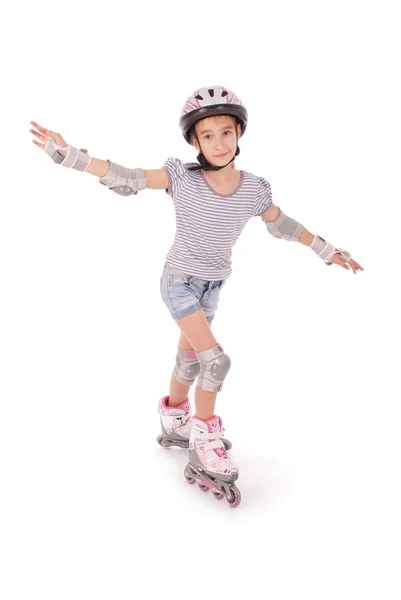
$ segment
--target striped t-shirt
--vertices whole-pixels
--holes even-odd
[[[176,218],[176,227],[175,240],[166,257],[167,262],[181,272],[206,280],[216,281],[227,278],[232,273],[231,260],[232,249],[249,219],[262,213],[272,204],[272,197],[270,185],[266,179],[241,170],[241,179],[239,185],[231,194],[223,195],[216,192],[210,186],[201,170],[189,171],[188,167],[198,163],[183,163],[177,158],[169,157],[163,166],[168,175],[169,185],[166,191],[173,199]]]

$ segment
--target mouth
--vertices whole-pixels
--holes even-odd
[[[227,155],[228,153],[227,151],[226,153],[219,155],[215,156],[215,158],[221,158]]]

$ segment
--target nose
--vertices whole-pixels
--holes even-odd
[[[227,146],[224,140],[224,137],[221,137],[218,141],[216,146],[215,147],[215,153],[216,155],[225,153],[228,149],[228,144]]]

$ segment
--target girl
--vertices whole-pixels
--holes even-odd
[[[159,408],[162,432],[157,441],[163,446],[177,445],[189,449],[189,462],[184,472],[188,483],[197,483],[204,492],[211,488],[216,498],[221,499],[225,496],[231,507],[239,506],[241,495],[235,484],[239,474],[238,468],[226,452],[232,445],[223,436],[222,420],[215,412],[216,394],[220,392],[231,365],[230,358],[211,332],[211,325],[218,303],[220,292],[231,272],[231,256],[232,248],[249,219],[260,215],[271,235],[307,245],[328,265],[335,263],[346,269],[363,270],[347,251],[335,247],[319,236],[314,235],[272,203],[272,196],[269,181],[245,171],[235,169],[234,159],[240,152],[238,140],[245,132],[248,119],[247,110],[239,98],[231,91],[219,85],[198,89],[185,102],[180,118],[180,127],[185,140],[196,148],[198,163],[184,163],[170,156],[160,170],[128,169],[112,162],[91,158],[85,150],[68,145],[60,135],[31,122],[39,131],[29,130],[42,141],[32,140],[58,164],[96,175],[104,185],[120,195],[136,194],[145,188],[164,189],[173,199],[176,216],[175,240],[167,255],[160,281],[161,295],[172,317],[181,329],[175,364],[170,383],[170,393],[159,400]],[[196,379],[195,402],[196,413],[193,417],[187,393]]]

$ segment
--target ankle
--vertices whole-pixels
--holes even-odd
[[[181,406],[186,403],[189,400],[188,395],[184,400],[181,398],[176,398],[173,396],[168,396],[166,400],[166,406],[176,408]]]
[[[212,418],[213,418],[214,414],[206,413],[200,413],[203,415],[201,416],[197,413],[194,415],[194,419],[197,419],[201,421],[206,422]]]

